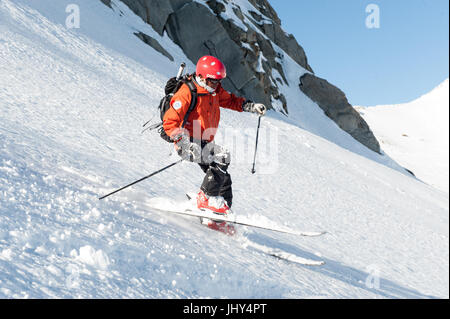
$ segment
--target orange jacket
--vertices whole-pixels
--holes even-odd
[[[198,97],[197,100],[197,105],[191,112],[186,122],[184,127],[189,133],[191,137],[211,142],[213,139],[219,125],[220,115],[220,107],[231,109],[239,112],[243,111],[242,106],[246,98],[238,97],[224,90],[220,84],[214,93],[210,93],[204,88],[200,86],[194,81],[197,88]],[[177,129],[181,127],[184,117],[189,107],[191,100],[191,94],[188,86],[184,83],[172,98],[170,103],[171,107],[166,112],[163,119],[163,127],[166,133],[169,137],[177,133]]]

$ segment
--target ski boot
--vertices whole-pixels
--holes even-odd
[[[231,216],[232,212],[230,208],[222,196],[209,196],[200,191],[197,196],[197,205],[198,209],[202,210],[206,210],[223,217],[227,218]],[[206,218],[201,218],[201,223],[207,226],[212,229],[223,232],[229,235],[234,235],[235,231],[234,227],[225,221],[217,220]]]

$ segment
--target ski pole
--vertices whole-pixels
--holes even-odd
[[[255,149],[253,162],[252,173],[253,175],[256,171],[255,169],[256,155],[258,143],[259,131],[261,119],[261,116],[258,117],[258,122],[256,138]]]
[[[181,78],[183,71],[186,65],[184,62],[182,62],[178,71],[176,78],[177,81]]]
[[[177,80],[178,82],[181,77],[183,72],[186,65],[185,62],[182,62],[180,65],[180,67],[177,73],[176,80],[176,82]],[[149,120],[144,124],[143,125],[144,128],[153,118]],[[141,133],[141,134],[146,130],[148,129],[144,129]]]
[[[129,184],[123,187],[112,192],[101,197],[99,197],[99,200],[103,199],[122,190],[140,182],[161,172],[173,166],[182,162],[184,160],[182,159],[179,160],[159,170],[154,172],[149,175],[144,177]]]

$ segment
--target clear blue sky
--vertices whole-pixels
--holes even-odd
[[[448,77],[449,69],[449,7],[448,0],[295,0],[269,0],[281,20],[283,29],[287,32],[293,34],[306,53],[312,68],[317,76],[324,78],[344,91],[352,105],[364,105],[395,104],[408,102],[428,92]],[[378,4],[380,21],[379,28],[370,29],[366,27],[366,18],[371,14],[365,12],[368,4]]]

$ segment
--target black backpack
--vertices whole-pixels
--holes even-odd
[[[170,103],[173,96],[180,88],[184,83],[189,87],[191,95],[191,102],[188,110],[185,115],[182,123],[181,128],[185,128],[184,127],[190,114],[197,104],[197,100],[198,96],[206,95],[208,94],[198,94],[196,87],[192,79],[192,75],[186,75],[178,80],[174,77],[169,79],[166,84],[165,89],[165,96],[161,99],[158,109],[159,107],[161,121],[163,121],[164,116],[167,111],[170,107]],[[162,126],[162,122],[158,124],[159,129],[158,131],[162,139],[168,142],[173,143],[173,142],[167,134]]]

